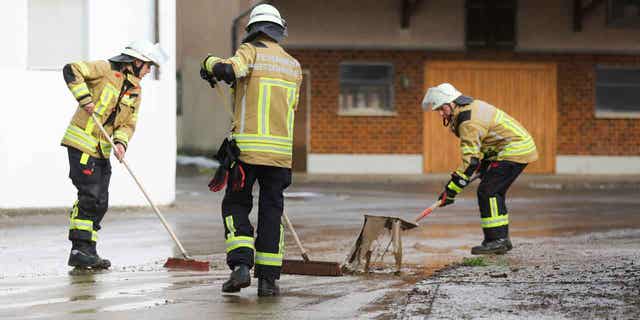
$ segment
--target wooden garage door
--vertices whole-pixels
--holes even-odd
[[[505,111],[519,121],[533,136],[540,156],[539,160],[527,166],[527,172],[542,173],[555,173],[556,128],[557,124],[556,65],[551,63],[522,63],[433,61],[425,64],[425,89],[443,82],[449,82],[464,94],[487,102]],[[447,129],[442,126],[442,121],[437,112],[425,112],[423,133],[424,149],[424,172],[452,172],[460,163],[459,140]]]

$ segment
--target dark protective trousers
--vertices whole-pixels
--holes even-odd
[[[483,175],[477,191],[478,202],[481,216],[481,222],[484,234],[485,241],[490,241],[509,237],[508,226],[509,220],[508,215],[508,211],[505,203],[506,193],[511,185],[526,167],[526,164],[522,164],[509,161],[496,161],[491,163],[487,172]]]
[[[242,190],[233,192],[230,180],[222,203],[222,214],[224,223],[228,266],[232,269],[236,266],[242,264],[253,267],[255,261],[255,274],[258,278],[279,279],[284,253],[284,232],[281,220],[284,203],[283,191],[291,184],[291,169],[278,167],[257,165],[242,163],[245,173],[245,185]],[[254,229],[249,220],[249,215],[253,206],[252,188],[257,179],[259,186],[259,200],[257,234],[254,242]]]
[[[72,241],[74,249],[83,249],[88,248],[95,253],[95,246],[98,239],[98,232],[101,228],[100,224],[108,208],[108,191],[111,174],[111,167],[109,159],[100,159],[92,157],[72,147],[68,147],[69,164],[70,168],[69,176],[77,190],[77,200],[74,204],[70,216],[69,240]]]

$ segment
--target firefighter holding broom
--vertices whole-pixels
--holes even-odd
[[[71,210],[68,239],[73,243],[67,265],[78,268],[95,269],[106,269],[110,267],[110,261],[99,256],[96,248],[101,222],[108,208],[108,192],[111,170],[109,158],[112,148],[107,138],[103,136],[94,119],[98,119],[115,142],[115,156],[122,161],[135,129],[140,105],[140,80],[148,74],[152,66],[158,66],[166,60],[166,55],[158,45],[147,41],[138,41],[130,44],[120,54],[105,61],[76,62],[65,65],[63,69],[63,78],[78,104],[78,108],[66,130],[61,144],[67,148],[70,168],[69,177],[77,190],[77,198]]]
[[[267,4],[260,4],[251,11],[243,43],[232,58],[224,59],[208,55],[202,63],[201,76],[214,87],[220,80],[232,85],[234,94],[234,125],[231,139],[225,139],[216,156],[221,164],[209,186],[212,191],[218,191],[226,186],[226,191],[222,204],[222,214],[226,241],[227,263],[232,271],[230,277],[222,286],[223,293],[237,292],[250,285],[250,269],[255,266],[255,274],[258,279],[258,296],[275,296],[279,294],[279,288],[276,282],[279,278],[284,256],[284,231],[281,222],[284,203],[283,191],[291,184],[292,149],[294,126],[294,113],[296,109],[302,77],[300,64],[278,44],[287,36],[286,24],[275,7]],[[256,180],[260,186],[258,216],[257,236],[254,240],[254,229],[249,220],[249,215],[253,205],[252,189]]]
[[[538,159],[536,146],[532,137],[520,123],[503,111],[483,101],[464,95],[448,83],[444,83],[428,89],[422,103],[423,109],[438,111],[442,118],[444,126],[449,128],[460,140],[460,148],[462,156],[462,164],[452,175],[438,199],[440,208],[454,203],[456,195],[468,185],[473,174],[479,172],[481,180],[477,190],[477,195],[484,238],[481,244],[472,248],[471,254],[503,254],[512,249],[508,228],[509,220],[505,199],[507,190],[528,164]]]

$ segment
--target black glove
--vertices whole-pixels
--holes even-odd
[[[200,70],[200,76],[203,80],[207,81],[212,88],[213,88],[216,86],[217,82],[214,76],[206,71],[206,69],[202,68]]]
[[[455,193],[451,193],[449,189],[445,189],[439,196],[438,199],[440,203],[439,207],[444,207],[446,206],[454,203],[456,194]]]
[[[454,203],[455,202],[455,198],[462,190],[462,189],[468,185],[469,181],[467,178],[462,176],[456,172],[451,174],[451,178],[447,184],[444,191],[440,195],[438,199],[441,201],[440,208]]]

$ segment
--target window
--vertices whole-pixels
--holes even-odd
[[[88,50],[87,23],[87,0],[28,0],[28,66],[33,69],[61,69],[68,61],[82,60],[86,59]]]
[[[609,0],[607,10],[607,23],[609,26],[621,28],[640,28],[640,0]]]
[[[393,68],[392,64],[376,63],[342,63],[340,66],[340,85],[339,108],[339,115],[368,116],[382,116],[395,115],[393,103]]]
[[[515,47],[516,41],[516,34],[515,30],[516,20],[516,0],[466,0],[466,46],[472,48],[511,48]]]
[[[640,91],[640,68],[611,67],[603,66],[596,66],[596,117],[601,118],[640,118],[640,100],[637,98]]]

